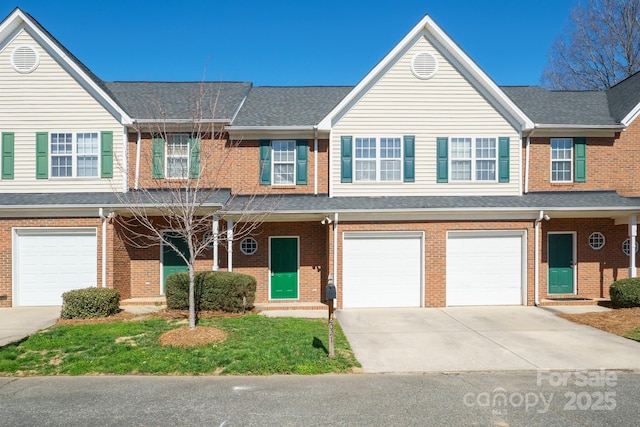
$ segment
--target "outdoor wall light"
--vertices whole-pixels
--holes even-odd
[[[321,223],[323,225],[331,224],[333,222],[331,218],[329,216],[325,216]]]

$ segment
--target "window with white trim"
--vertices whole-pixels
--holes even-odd
[[[98,132],[87,132],[85,133],[50,133],[51,177],[98,177],[98,157],[99,153]]]
[[[355,137],[355,154],[354,158],[355,178],[355,182],[400,182],[402,179],[402,145],[400,137]]]
[[[276,140],[272,142],[273,156],[272,154],[273,172],[272,181],[273,185],[295,185],[295,170],[296,142],[293,140]]]
[[[497,159],[497,137],[451,137],[450,159],[451,181],[496,181]]]
[[[189,177],[189,166],[190,156],[189,143],[190,135],[187,133],[172,133],[167,135],[166,166],[166,178],[176,178],[185,179]]]
[[[573,170],[572,172],[573,148],[573,138],[551,138],[551,182],[572,182]]]

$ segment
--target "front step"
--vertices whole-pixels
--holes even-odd
[[[257,310],[262,311],[289,310],[328,310],[328,306],[325,304],[317,302],[318,303],[310,302],[279,302],[277,303],[271,302],[267,303],[255,303],[254,305]]]
[[[540,300],[540,306],[573,306],[596,305],[605,306],[609,307],[611,304],[610,299],[606,298],[585,298],[577,296],[569,296],[565,297],[560,297],[544,298]]]

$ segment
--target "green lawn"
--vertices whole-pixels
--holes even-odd
[[[184,324],[157,318],[150,320],[89,325],[57,326],[40,332],[19,343],[0,348],[0,375],[61,375],[111,374],[193,375],[204,374],[312,374],[336,372],[347,372],[350,368],[359,366],[339,326],[335,327],[335,359],[327,358],[328,332],[326,320],[297,319],[293,318],[268,318],[256,315],[232,318],[201,319],[199,325],[216,327],[227,332],[228,336],[224,342],[189,348],[168,347],[158,344],[158,338],[164,332]]]
[[[625,334],[625,337],[638,341],[640,341],[640,328],[636,328],[636,329],[630,331]]]

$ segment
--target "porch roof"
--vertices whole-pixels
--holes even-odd
[[[520,196],[417,196],[361,197],[338,197],[330,198],[325,194],[314,195],[310,194],[298,195],[294,194],[267,196],[263,198],[254,198],[250,196],[235,196],[223,210],[231,213],[251,211],[272,211],[276,213],[319,213],[328,214],[334,212],[362,212],[457,211],[518,211],[563,210],[581,211],[598,210],[640,210],[640,197],[622,197],[614,191],[559,191],[557,192],[533,192]]]

